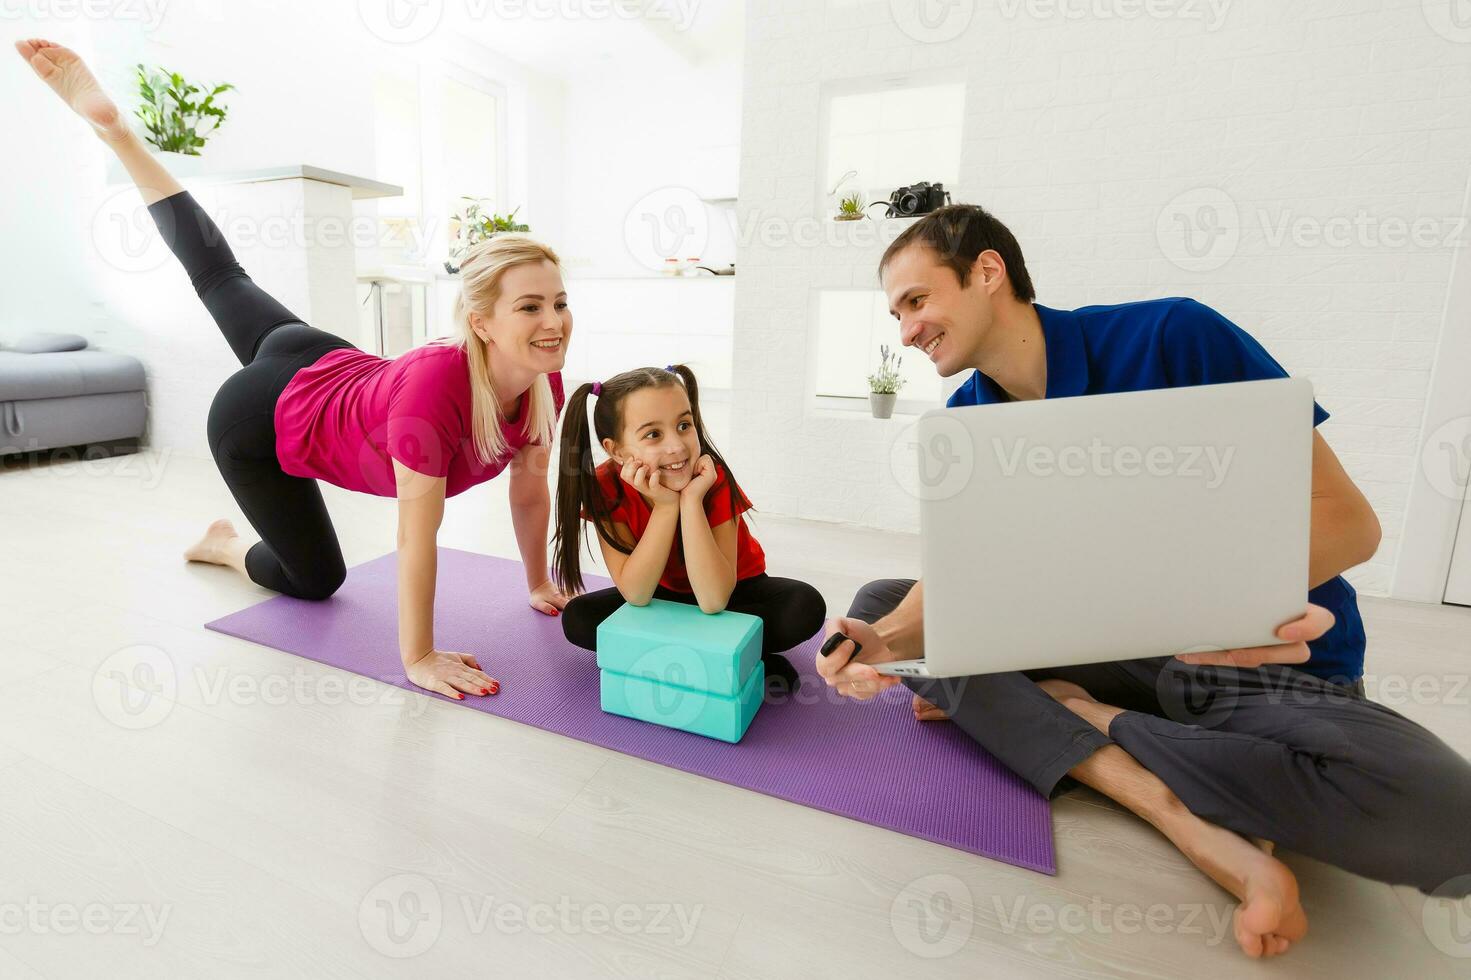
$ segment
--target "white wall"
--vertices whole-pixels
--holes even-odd
[[[1288,4],[1273,0],[1140,4],[1117,2],[929,5],[941,22],[916,20],[910,4],[753,0],[747,14],[739,213],[743,226],[777,218],[791,228],[815,217],[820,154],[815,139],[822,82],[921,71],[962,71],[968,88],[958,200],[985,204],[1018,234],[1042,303],[1060,308],[1186,294],[1214,306],[1258,337],[1289,371],[1309,376],[1333,418],[1323,432],[1376,508],[1386,532],[1378,555],[1349,577],[1368,593],[1385,591],[1396,555],[1454,251],[1444,240],[1457,230],[1471,149],[1471,44],[1450,40],[1431,26],[1436,4],[1376,1]],[[734,457],[755,500],[768,511],[903,530],[917,527],[917,506],[889,471],[889,445],[903,425],[815,410],[803,395],[811,370],[811,290],[817,286],[872,286],[882,244],[772,244],[757,234],[740,246],[735,332]],[[1229,229],[1235,214],[1239,234],[1195,239],[1206,253],[1195,259],[1185,249],[1183,228],[1218,219]],[[1416,221],[1430,222],[1426,245],[1397,243]],[[1310,236],[1347,228],[1353,241],[1341,248]],[[1361,244],[1354,221],[1371,228]]]

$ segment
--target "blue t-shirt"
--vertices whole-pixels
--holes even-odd
[[[1052,398],[1280,378],[1288,375],[1255,339],[1213,309],[1189,298],[1171,298],[1109,306],[1093,306],[1065,312],[1036,305],[1045,337],[1047,374],[1045,398]],[[1311,659],[1297,668],[1330,680],[1351,684],[1363,674],[1365,635],[1354,588],[1340,575],[1308,591],[1308,600],[1333,612],[1336,623],[1324,636],[1310,643]],[[978,370],[947,401],[950,407],[996,403],[1009,400],[1002,388]],[[1314,426],[1330,416],[1314,404]]]

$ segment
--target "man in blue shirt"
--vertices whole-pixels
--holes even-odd
[[[1375,879],[1433,890],[1471,872],[1471,838],[1459,824],[1471,809],[1471,766],[1432,733],[1362,696],[1364,633],[1354,591],[1340,574],[1373,556],[1381,533],[1372,510],[1320,433],[1314,433],[1308,615],[1280,629],[1281,646],[939,680],[909,680],[920,720],[950,719],[1040,791],[1051,797],[1068,776],[1110,796],[1159,828],[1195,864],[1241,900],[1234,919],[1235,939],[1250,956],[1279,955],[1307,931],[1296,880],[1270,852],[1276,843]],[[1021,250],[1008,228],[980,207],[956,204],[921,218],[894,241],[880,261],[880,276],[905,344],[925,354],[943,377],[972,372],[948,402],[954,406],[1276,378],[1286,373],[1250,335],[1210,308],[1190,299],[1167,299],[1066,311],[1038,306]],[[866,699],[899,681],[874,671],[870,664],[923,656],[923,583],[891,579],[869,583],[829,628],[862,644],[841,643],[816,665],[824,679],[844,695]],[[1315,406],[1315,426],[1329,416]]]

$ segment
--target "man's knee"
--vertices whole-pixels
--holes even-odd
[[[859,589],[851,603],[847,617],[867,622],[873,622],[893,611],[915,585],[915,580],[907,579],[882,579],[869,582]]]

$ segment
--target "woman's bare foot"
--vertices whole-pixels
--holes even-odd
[[[1243,952],[1254,958],[1281,955],[1306,934],[1308,923],[1300,903],[1297,883],[1290,870],[1270,853],[1273,845],[1266,841],[1252,841],[1224,828],[1209,823],[1182,810],[1182,814],[1162,829],[1187,858],[1240,901],[1233,918],[1234,935]]]
[[[15,48],[40,78],[78,114],[90,123],[102,139],[113,143],[127,138],[131,132],[113,101],[107,96],[81,58],[69,49],[46,40],[32,39],[15,42]]]
[[[186,560],[219,565],[231,564],[228,553],[230,542],[238,542],[239,536],[232,523],[226,519],[220,519],[211,523],[202,538],[183,553]]]

